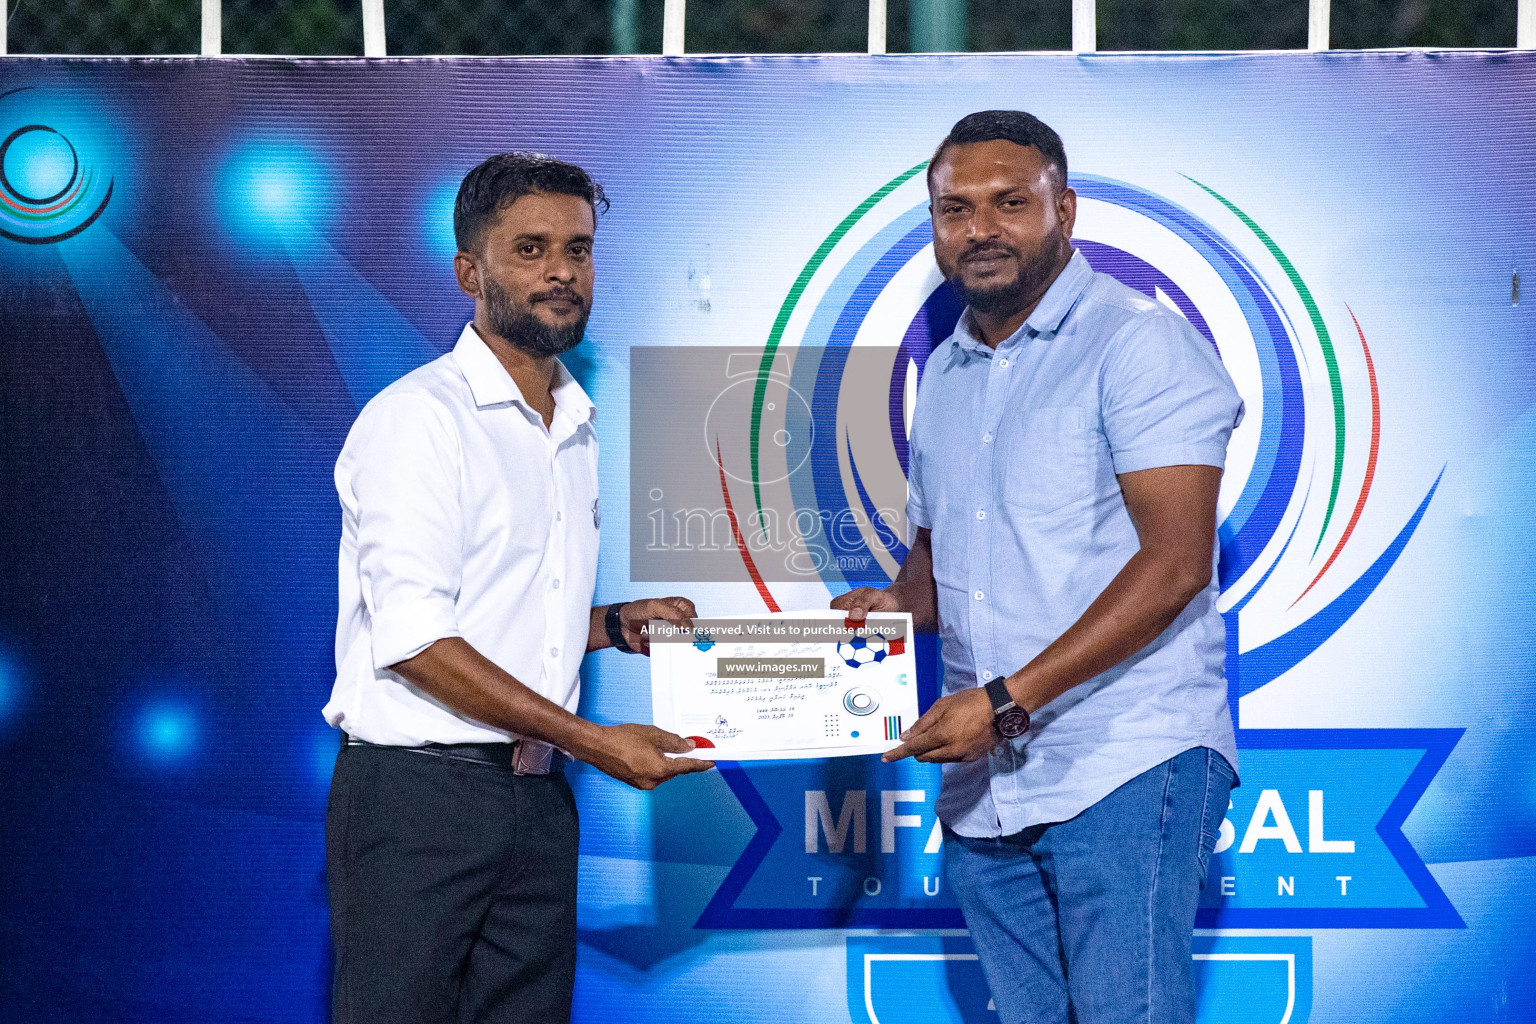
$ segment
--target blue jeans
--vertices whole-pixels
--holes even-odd
[[[976,840],[945,830],[947,874],[976,945],[979,958],[1003,1024],[1190,1024],[1195,1014],[1191,937],[1200,893],[1234,780],[1233,770],[1221,755],[1204,747],[1189,750],[1141,774],[1067,822],[1034,826],[1011,836]]]

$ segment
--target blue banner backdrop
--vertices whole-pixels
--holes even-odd
[[[329,963],[321,823],[337,738],[318,716],[331,682],[339,517],[330,468],[359,406],[390,380],[448,348],[470,311],[451,278],[451,202],[462,173],[490,152],[533,148],[587,165],[614,200],[599,229],[597,298],[587,340],[570,362],[600,407],[604,536],[598,600],[684,591],[708,614],[819,606],[851,585],[888,581],[904,553],[905,420],[928,353],[960,311],[932,267],[923,167],[950,123],[975,108],[1028,108],[1063,134],[1081,202],[1078,243],[1094,265],[1185,314],[1219,351],[1248,403],[1222,488],[1221,577],[1242,772],[1214,859],[1195,950],[1203,1022],[1533,1020],[1536,892],[1536,503],[1536,314],[1518,282],[1536,271],[1536,57],[1525,53],[1439,53],[357,61],[35,60],[0,62],[0,537],[0,697],[3,1014],[8,1021],[301,1022],[327,1019]],[[995,1021],[971,942],[943,880],[932,767],[849,761],[733,765],[641,795],[578,767],[583,840],[578,1018],[587,1021]],[[630,380],[657,345],[740,349],[705,397],[751,382],[731,434],[666,463],[676,486],[699,489],[737,526],[792,522],[784,558],[746,529],[669,581],[698,509],[673,502],[638,439],[664,425],[631,418]],[[603,722],[649,718],[646,663],[603,651],[585,663],[583,712]],[[680,376],[668,393],[680,421],[713,408]],[[926,699],[938,688],[935,637],[917,645]]]

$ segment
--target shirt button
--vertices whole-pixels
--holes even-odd
[[[990,670],[984,670],[982,674],[982,678],[986,681],[990,681],[993,677],[994,673]]]
[[[978,590],[974,592],[974,598],[979,601],[984,600],[985,595],[983,590]]]
[[[557,511],[555,515],[555,519],[557,522],[561,521],[563,517],[563,513],[561,511]]]
[[[985,433],[983,437],[984,443],[989,443],[992,439],[992,433]]]
[[[550,657],[559,657],[559,647],[550,647]]]
[[[562,582],[558,579],[554,579],[552,583],[553,589],[559,590]]]
[[[999,363],[1000,367],[1005,368],[1009,366],[1009,360],[1006,358],[1002,358]]]
[[[978,510],[975,517],[979,520],[986,520],[986,512],[983,508],[983,510]]]

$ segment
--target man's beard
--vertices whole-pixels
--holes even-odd
[[[958,266],[949,282],[960,294],[970,308],[982,314],[1006,316],[1019,311],[1041,296],[1056,272],[1061,261],[1063,243],[1058,239],[1055,244],[1045,244],[1018,263],[1019,271],[1015,281],[978,288],[966,287]],[[1019,250],[1000,242],[994,242],[966,252],[965,258],[981,252],[1000,251],[1019,259]]]
[[[518,349],[538,358],[557,356],[575,347],[583,338],[589,312],[583,300],[573,291],[558,288],[533,294],[528,303],[519,302],[507,291],[487,278],[482,278],[487,324],[490,331]],[[531,303],[557,297],[566,298],[582,310],[579,320],[566,326],[552,326],[537,318]]]

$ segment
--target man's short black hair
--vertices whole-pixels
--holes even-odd
[[[952,146],[1004,140],[1026,147],[1035,147],[1056,174],[1058,190],[1066,187],[1068,175],[1066,154],[1060,136],[1050,127],[1029,113],[1011,110],[986,110],[969,114],[958,121],[937,148],[929,162],[928,173],[930,184],[933,170],[946,150]]]
[[[478,252],[486,233],[499,213],[523,196],[536,193],[550,193],[576,196],[587,200],[595,214],[607,211],[609,205],[602,187],[581,167],[537,153],[513,152],[491,156],[467,173],[458,191],[453,217],[457,248],[464,252]]]

